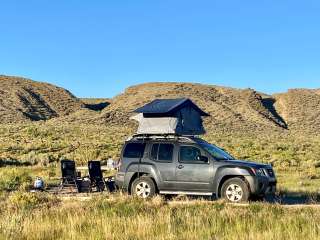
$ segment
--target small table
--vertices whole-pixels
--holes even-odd
[[[116,170],[115,168],[111,168],[107,166],[101,166],[101,169],[102,173],[109,171],[110,171],[110,175],[109,172],[106,177],[103,173],[104,177],[105,178],[114,176]],[[81,173],[79,177],[84,176],[88,176],[88,166],[78,166],[80,167],[76,167],[76,171]],[[81,174],[84,173],[84,175]]]
[[[76,170],[88,170],[88,166],[78,166],[80,167],[76,167]],[[101,170],[104,171],[113,170],[113,169],[106,166],[101,166]]]

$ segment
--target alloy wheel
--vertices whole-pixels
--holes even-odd
[[[140,197],[145,198],[149,197],[150,193],[151,193],[151,189],[148,183],[143,181],[143,182],[138,183],[136,186],[135,191],[136,195]]]
[[[242,200],[243,195],[243,191],[242,189],[239,185],[235,184],[230,184],[227,188],[225,194],[229,201],[234,202],[238,202]]]

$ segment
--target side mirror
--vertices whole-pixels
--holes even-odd
[[[207,163],[209,162],[209,161],[208,157],[204,156],[197,156],[197,160],[200,161]]]

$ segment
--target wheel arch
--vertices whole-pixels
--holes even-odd
[[[219,198],[221,197],[221,190],[224,183],[228,180],[234,178],[239,178],[245,182],[248,187],[249,191],[251,192],[249,183],[247,182],[246,178],[242,175],[227,175],[223,176],[218,185],[216,193],[216,197]]]
[[[138,178],[143,176],[148,177],[153,181],[155,185],[156,191],[157,192],[159,191],[158,186],[158,185],[155,179],[152,175],[153,174],[151,174],[147,172],[135,172],[130,179],[128,184],[127,189],[128,193],[131,194],[131,188],[134,181],[135,180]]]
[[[249,169],[243,168],[236,166],[225,166],[218,169],[217,172],[214,182],[214,191],[217,198],[220,198],[221,196],[221,188],[224,182],[232,178],[237,178],[237,177],[241,179],[247,184],[249,191],[251,191],[251,188],[249,183],[246,179],[246,176],[250,176],[251,174]]]

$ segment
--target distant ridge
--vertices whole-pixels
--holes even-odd
[[[19,77],[12,77],[0,75],[0,123],[15,123],[54,119],[61,122],[76,122],[90,124],[106,124],[113,127],[126,126],[130,128],[135,126],[134,122],[129,119],[133,110],[157,98],[189,98],[211,115],[205,119],[205,127],[210,131],[247,133],[252,132],[260,133],[297,131],[307,133],[320,133],[320,89],[292,89],[285,93],[270,95],[258,92],[252,89],[239,89],[209,85],[186,83],[147,83],[129,87],[121,94],[111,99],[80,99],[76,97],[67,90],[47,83],[42,83]]]

